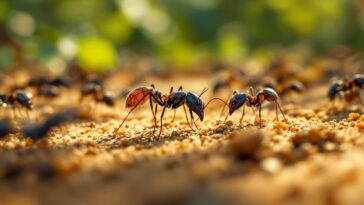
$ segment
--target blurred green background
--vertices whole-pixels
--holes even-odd
[[[91,71],[117,68],[122,60],[121,56],[148,57],[164,64],[172,64],[180,68],[187,68],[194,63],[203,60],[213,60],[219,62],[231,62],[238,61],[252,55],[264,55],[274,46],[288,47],[293,45],[307,47],[319,53],[325,52],[338,45],[346,45],[359,51],[364,51],[364,0],[262,0],[258,1],[218,0],[0,0],[0,69],[8,68],[24,63],[39,63],[50,69],[63,69],[71,59]]]

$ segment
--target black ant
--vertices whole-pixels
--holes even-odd
[[[229,112],[225,119],[225,121],[228,117],[228,116],[233,114],[235,110],[236,110],[243,106],[243,112],[242,116],[240,120],[240,125],[245,115],[245,105],[246,105],[253,108],[258,106],[259,110],[259,124],[261,127],[261,108],[264,101],[273,102],[275,103],[276,113],[276,119],[278,122],[278,108],[286,121],[287,120],[283,112],[279,103],[278,102],[279,97],[276,91],[271,88],[264,88],[256,93],[255,95],[252,87],[251,86],[248,92],[248,93],[241,92],[239,93],[235,91],[234,92],[230,99],[228,103],[229,108]]]
[[[106,104],[106,105],[111,107],[115,105],[115,100],[110,94],[110,93],[104,91],[103,87],[101,85],[94,83],[88,83],[81,89],[81,93],[80,102],[82,102],[86,96],[91,96],[94,98],[95,102],[102,103]]]
[[[287,81],[289,82],[277,84],[279,83],[276,82],[268,79],[268,81],[262,84],[265,86],[263,87],[275,89],[274,90],[280,95],[278,96],[283,96],[290,93],[294,93],[301,94],[304,92],[305,88],[304,84],[297,80]]]
[[[193,126],[193,122],[197,128],[197,126],[194,120],[193,113],[197,114],[197,115],[202,122],[204,118],[204,113],[205,105],[203,101],[202,101],[200,97],[208,90],[206,89],[203,90],[200,95],[197,94],[193,92],[189,92],[187,93],[184,91],[182,86],[180,86],[177,92],[173,92],[173,87],[171,87],[170,92],[164,105],[163,104],[163,108],[161,116],[160,131],[159,136],[160,136],[162,132],[163,122],[163,118],[166,108],[169,108],[175,110],[180,107],[183,106],[186,118],[188,123],[193,131],[192,124]],[[191,124],[188,118],[185,106],[185,103],[189,109],[191,120]]]
[[[22,107],[26,108],[26,113],[28,118],[29,118],[29,114],[28,111],[33,109],[32,96],[32,94],[28,92],[26,92],[22,90],[18,90],[11,94],[12,95],[0,94],[0,96],[1,106],[4,107],[12,106],[14,114],[15,117],[15,109],[18,105]]]
[[[294,80],[287,83],[280,87],[279,92],[278,90],[279,95],[286,95],[284,94],[295,92],[293,93],[302,94],[304,92],[305,88],[305,87],[300,81]]]
[[[2,138],[11,133],[15,130],[14,129],[10,122],[7,120],[3,119],[1,120],[0,121],[0,138]]]
[[[140,105],[141,105],[145,103],[149,100],[150,107],[153,115],[154,123],[153,134],[158,123],[157,122],[156,118],[158,105],[160,106],[164,106],[167,97],[157,90],[153,84],[150,86],[145,86],[139,87],[129,92],[128,97],[127,95],[125,107],[128,108],[132,108],[128,113],[122,122],[117,129],[114,130],[114,134],[116,135],[118,131],[122,126],[127,119],[130,114]],[[153,104],[155,104],[155,108],[154,109]]]
[[[68,78],[64,76],[59,76],[55,78],[51,80],[50,80],[48,84],[51,85],[59,87],[63,87],[67,88],[70,87],[70,82]]]
[[[69,81],[66,77],[62,76],[57,77],[53,79],[50,79],[44,76],[36,76],[38,77],[31,78],[28,82],[26,87],[33,87],[37,89],[37,93],[38,95],[50,98],[56,97],[60,95],[60,88],[63,87],[67,88],[71,85]]]
[[[60,94],[60,90],[57,86],[51,85],[44,85],[46,86],[42,86],[38,92],[38,94],[47,98],[51,98],[58,97]]]
[[[345,102],[349,102],[355,99],[355,98],[359,98],[361,103],[362,104],[363,104],[363,100],[361,97],[360,92],[364,87],[364,75],[358,74],[357,74],[352,78],[350,79],[338,80],[331,84],[328,91],[328,96],[330,101],[334,101],[337,97],[338,98],[344,97]]]
[[[215,94],[219,92],[221,90],[225,88],[229,88],[230,89],[234,84],[235,83],[239,83],[243,84],[242,78],[243,74],[240,70],[227,70],[227,71],[223,73],[220,77],[215,80],[212,85],[212,93]]]
[[[38,125],[29,125],[21,128],[21,133],[26,137],[28,137],[33,140],[38,140],[44,138],[53,127],[59,126],[59,125],[67,122],[72,121],[76,118],[78,114],[77,111],[70,109],[72,110],[67,110],[57,114],[53,115],[48,118],[42,123]]]

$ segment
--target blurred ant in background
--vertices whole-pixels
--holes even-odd
[[[286,95],[295,93],[296,94],[301,94],[305,91],[305,87],[304,84],[297,80],[293,80],[285,82],[279,83],[272,80],[264,83],[263,82],[263,86],[267,88],[271,88],[276,91],[279,96],[286,96]]]
[[[108,92],[103,89],[102,83],[94,81],[91,81],[82,87],[81,92],[80,102],[83,102],[84,99],[89,96],[92,96],[94,101],[97,103],[102,103],[110,107],[113,107],[115,104],[115,98]]]
[[[26,109],[26,112],[28,119],[30,118],[29,113],[30,110],[33,110],[32,95],[32,94],[23,90],[18,90],[8,95],[4,94],[0,94],[0,102],[2,107],[5,108],[9,106],[11,106],[13,110],[14,116],[15,118],[16,116],[16,114],[15,109],[18,107],[22,107]]]
[[[360,100],[361,105],[363,105],[363,100],[361,94],[361,90],[364,89],[364,75],[359,74],[355,74],[352,78],[346,78],[342,80],[335,80],[331,85],[329,88],[328,93],[328,97],[330,101],[334,103],[337,98],[342,99],[346,102],[350,102],[356,99]]]
[[[235,84],[243,84],[243,77],[244,73],[240,70],[234,70],[228,69],[230,70],[225,70],[220,76],[213,81],[212,88],[212,93],[215,94],[216,94],[221,90],[225,88],[231,89],[234,85]]]
[[[37,95],[42,96],[48,98],[52,98],[56,97],[60,95],[60,89],[62,88],[66,88],[70,87],[70,83],[68,79],[64,76],[60,76],[52,79],[44,76],[37,76],[30,79],[25,87],[32,87],[36,89],[36,91]]]
[[[37,125],[35,124],[28,125],[21,128],[21,132],[24,136],[36,141],[42,139],[47,136],[51,129],[64,123],[70,122],[75,120],[77,118],[78,114],[77,110],[70,109],[53,115],[44,120],[45,121]]]
[[[130,114],[140,105],[142,105],[148,101],[149,99],[150,108],[152,112],[153,116],[154,123],[153,132],[154,133],[157,126],[157,122],[156,117],[158,109],[158,105],[162,107],[163,107],[167,98],[166,96],[162,94],[159,90],[158,91],[152,83],[150,86],[144,86],[136,88],[129,92],[128,96],[127,97],[125,107],[127,108],[131,108],[131,109],[126,116],[122,122],[118,127],[118,128],[114,130],[114,135],[116,135],[118,131],[122,126],[127,119]]]
[[[229,108],[229,112],[225,119],[225,121],[227,120],[228,116],[233,114],[235,111],[243,106],[243,113],[240,120],[239,125],[240,125],[243,120],[245,113],[245,106],[251,107],[255,114],[254,107],[258,107],[259,109],[259,124],[261,127],[261,111],[262,105],[264,101],[273,102],[275,103],[276,115],[276,119],[278,122],[278,108],[281,113],[284,119],[287,120],[284,114],[278,101],[279,97],[276,91],[271,88],[265,88],[261,90],[260,90],[255,94],[254,95],[254,91],[252,87],[251,86],[248,92],[249,93],[234,91],[234,92],[230,99],[228,103]]]
[[[1,120],[0,121],[0,139],[4,138],[7,135],[13,132],[14,132],[14,128],[12,124],[8,121],[10,120],[3,119]]]

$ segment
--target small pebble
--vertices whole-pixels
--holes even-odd
[[[358,113],[350,113],[348,117],[348,120],[351,121],[355,121],[359,119],[360,118],[360,114]]]

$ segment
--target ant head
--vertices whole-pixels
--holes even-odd
[[[151,88],[155,89],[155,85],[153,84],[151,84],[150,87],[153,87]]]

